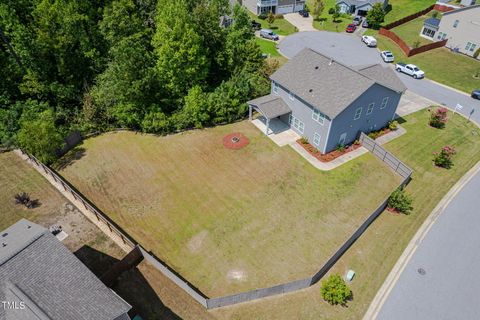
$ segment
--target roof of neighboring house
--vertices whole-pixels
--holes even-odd
[[[25,302],[26,309],[18,309],[0,308],[0,319],[56,320],[103,319],[116,319],[128,312],[132,307],[108,288],[54,236],[46,229],[27,220],[23,219],[0,233],[0,301],[8,301]]]
[[[435,27],[439,27],[440,21],[440,19],[435,18],[431,17],[433,18],[429,18],[424,21],[424,25],[427,25]]]
[[[305,48],[271,76],[271,79],[295,94],[300,98],[332,119],[342,112],[366,91],[371,87],[376,84],[380,85],[398,93],[403,93],[406,89],[393,70],[376,65],[362,66],[360,72],[358,69],[346,66],[336,61],[309,48]]]
[[[454,14],[468,10],[474,9],[478,9],[480,8],[480,4],[476,4],[478,5],[474,5],[458,9],[449,11],[442,14],[444,15],[442,16]]]
[[[340,3],[345,3],[350,6],[354,6],[357,8],[364,7],[362,6],[368,5],[372,5],[372,6],[376,3],[385,3],[386,0],[339,0],[335,3],[339,4]]]
[[[291,109],[289,107],[281,97],[274,95],[270,94],[247,102],[252,105],[258,108],[262,113],[266,117],[270,119],[278,117],[282,115],[290,113]]]

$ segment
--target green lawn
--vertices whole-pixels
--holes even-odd
[[[460,116],[449,113],[450,119],[444,130],[431,128],[427,124],[429,113],[425,110],[405,117],[406,122],[402,125],[408,132],[385,146],[414,169],[413,179],[406,189],[414,200],[414,210],[409,216],[392,214],[388,212],[384,212],[337,263],[331,271],[343,275],[349,269],[356,270],[356,275],[351,285],[354,297],[347,307],[331,306],[321,300],[319,284],[306,290],[256,302],[209,311],[218,319],[361,319],[383,282],[412,237],[440,200],[463,175],[480,160],[480,130]],[[455,166],[449,170],[437,168],[432,163],[432,153],[439,150],[444,145],[454,145],[458,152],[454,159]]]
[[[390,0],[389,3],[390,7],[388,8],[384,23],[385,24],[391,23],[405,17],[420,11],[432,5],[437,1],[433,0],[414,0],[416,1],[408,0]]]
[[[314,20],[313,25],[316,29],[325,31],[340,32],[344,32],[348,24],[352,23],[352,17],[348,15],[343,15],[338,18],[336,22],[333,22],[332,15],[328,14],[329,9],[334,8],[336,4],[336,0],[325,0],[325,8],[322,14],[319,19]],[[313,7],[314,0],[307,0],[307,5],[311,12]]]
[[[261,50],[263,54],[268,54],[270,58],[278,60],[281,65],[285,63],[285,62],[289,60],[279,53],[276,47],[277,43],[275,42],[260,38],[257,37],[256,40],[257,44],[259,45]]]
[[[270,29],[276,33],[276,34],[285,36],[288,35],[292,34],[298,31],[295,26],[294,26],[284,18],[279,18],[275,19],[274,23],[271,25],[265,20],[259,18],[249,11],[248,12],[252,20],[256,21],[260,23],[262,28],[266,29]]]
[[[427,78],[452,87],[467,93],[480,87],[480,80],[473,78],[474,73],[480,71],[480,61],[474,59],[461,54],[456,54],[445,48],[439,48],[407,58],[401,49],[392,41],[388,38],[378,35],[378,33],[370,30],[368,34],[373,35],[377,38],[378,46],[379,50],[388,50],[392,51],[397,62],[401,62],[413,63],[425,71]]]
[[[424,21],[429,18],[434,14],[434,10],[426,15],[424,15],[406,23],[392,29],[390,30],[393,32],[405,41],[405,43],[411,47],[415,47],[415,43],[419,46],[431,43],[433,42],[420,36],[420,33],[423,27]]]
[[[245,121],[234,124],[163,137],[123,132],[106,134],[84,141],[85,155],[61,171],[63,175],[132,236],[162,259],[209,296],[218,296],[272,285],[303,278],[314,273],[398,184],[400,180],[383,163],[369,154],[328,172],[318,171],[289,147],[280,148],[249,122]],[[250,144],[242,150],[228,150],[223,147],[222,138],[230,132],[243,132],[250,140]]]

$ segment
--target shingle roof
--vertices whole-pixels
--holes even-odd
[[[462,8],[449,11],[445,12],[442,14],[443,16],[452,14],[456,14],[456,13],[472,9],[476,9],[480,8],[480,4],[475,5]]]
[[[127,312],[131,307],[106,286],[78,259],[46,229],[23,219],[0,233],[0,296],[0,301],[4,301],[13,297],[17,297],[19,301],[25,301],[27,309],[21,310],[12,310],[0,308],[0,319],[17,319],[21,313],[21,319],[77,320],[86,319],[114,319]]]
[[[271,79],[295,94],[303,100],[332,119],[338,115],[366,91],[376,83],[399,93],[404,91],[404,86],[392,86],[393,81],[390,77],[398,77],[392,72],[380,67],[382,72],[381,76],[373,76],[368,70],[364,72],[360,72],[353,68],[342,64],[309,48],[305,48],[271,76]],[[391,74],[387,75],[389,71]]]
[[[281,97],[270,94],[247,102],[248,104],[256,106],[262,112],[264,116],[270,119],[289,113],[291,110],[289,107]]]
[[[435,18],[431,17],[433,18],[429,18],[424,21],[424,25],[430,25],[428,26],[438,27],[440,23],[440,19]]]
[[[339,0],[336,2],[337,4],[343,2],[351,6],[360,7],[369,4],[373,6],[376,3],[385,3],[385,0]]]
[[[373,65],[361,67],[357,67],[357,70],[362,74],[374,80],[378,83],[393,90],[397,92],[404,92],[408,89],[405,85],[398,77],[391,68],[385,67],[378,64]]]

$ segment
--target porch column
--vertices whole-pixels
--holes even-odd
[[[265,134],[268,135],[270,119],[267,118],[266,121],[266,129]]]
[[[253,110],[252,112],[252,107],[253,106],[249,105],[249,121],[252,121],[252,116]]]

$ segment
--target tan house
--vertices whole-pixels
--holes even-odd
[[[439,40],[448,39],[446,46],[454,50],[465,54],[471,56],[480,48],[480,5],[475,5],[444,13],[438,26],[438,31],[435,35],[435,40]]]
[[[239,3],[244,6],[254,14],[256,15],[265,14],[271,12],[275,14],[286,14],[300,11],[305,9],[305,0],[239,0]]]

